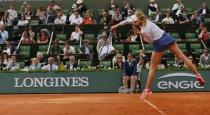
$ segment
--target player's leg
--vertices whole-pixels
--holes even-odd
[[[157,65],[160,64],[161,59],[164,53],[162,52],[164,51],[160,52],[153,51],[151,58],[150,66],[149,71],[148,77],[147,79],[147,83],[145,89],[142,94],[140,98],[142,100],[144,99],[152,93],[151,90],[152,84],[155,78],[155,74],[157,69]]]
[[[196,76],[197,80],[199,81],[200,85],[204,85],[205,83],[204,79],[203,79],[199,73],[196,68],[191,61],[192,60],[190,60],[185,56],[177,45],[176,43],[172,44],[168,47],[168,50],[174,54],[186,64]]]
[[[131,87],[130,85],[131,89],[131,93],[132,92],[134,91],[136,87],[137,77],[136,75],[132,75],[131,78]]]

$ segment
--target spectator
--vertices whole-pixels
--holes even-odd
[[[107,11],[108,10],[103,10],[100,16],[99,17],[99,24],[105,25],[109,25],[111,21],[111,18]]]
[[[171,15],[167,13],[166,16],[162,21],[163,23],[168,24],[174,24],[174,21],[172,17],[169,16]]]
[[[28,24],[28,20],[26,19],[25,15],[21,15],[21,20],[19,20],[17,25],[20,26],[24,26]]]
[[[116,55],[113,57],[112,62],[113,66],[115,62],[116,64],[117,62],[117,58],[120,54],[120,57],[122,54],[122,61],[125,62],[125,56],[123,56],[123,53],[121,51],[117,50],[116,51]]]
[[[26,2],[23,2],[23,5],[21,7],[22,14],[24,14],[26,12],[28,7],[32,7]]]
[[[52,9],[56,11],[61,10],[61,7],[57,5],[55,0],[52,0],[48,6],[47,10],[50,10],[50,8],[54,8]]]
[[[11,26],[12,25],[11,20],[10,21],[7,11],[4,16],[2,18],[0,22],[0,24],[7,26]]]
[[[132,30],[131,30],[128,32],[126,42],[133,42],[140,41],[140,36],[137,34],[138,28],[137,28],[134,26],[132,26]]]
[[[24,31],[23,34],[22,38],[21,39],[21,43],[24,44],[33,44],[34,42],[34,41],[30,35],[28,31]]]
[[[80,49],[80,50],[82,54],[84,54],[88,55],[89,60],[91,60],[92,62],[93,56],[93,49],[89,47],[89,42],[88,41],[84,41],[83,47],[82,45]]]
[[[17,57],[13,56],[12,55],[11,60],[8,64],[6,68],[8,70],[12,71],[16,71],[20,69],[20,67],[18,63],[16,62],[16,58]]]
[[[123,5],[122,12],[122,16],[124,20],[128,18],[127,17],[134,15],[135,10],[134,6],[127,1],[128,0],[123,0]]]
[[[0,24],[0,44],[4,44],[4,43],[8,38],[8,36],[9,38],[8,33],[5,29],[5,25]]]
[[[75,27],[75,31],[71,33],[71,36],[70,41],[76,41],[76,42],[80,41],[81,37],[82,37],[83,33],[80,29],[80,27],[76,25]]]
[[[69,18],[70,25],[78,25],[82,24],[83,20],[83,19],[80,15],[76,9],[73,14],[72,12],[72,14]]]
[[[210,14],[210,9],[208,7],[206,2],[202,4],[202,8],[198,10],[200,11],[198,11],[199,17],[202,23],[204,23],[204,19],[206,15]]]
[[[56,40],[52,46],[51,46],[50,50],[50,54],[53,55],[54,58],[57,59],[58,65],[60,64],[60,55],[62,51],[62,50],[59,45],[59,40]]]
[[[9,20],[13,21],[16,17],[17,19],[18,14],[17,16],[17,11],[15,10],[13,5],[10,5],[10,9],[7,10],[7,11],[9,14]]]
[[[143,60],[143,66],[144,68],[147,62],[148,62],[147,59],[148,57],[146,55],[144,50],[140,50],[139,53],[139,54],[136,58],[136,62],[141,65],[142,63]]]
[[[41,69],[49,71],[54,71],[58,70],[58,67],[55,63],[54,65],[54,60],[56,60],[52,57],[49,57],[48,60],[48,64],[42,67]]]
[[[57,14],[57,18],[55,19],[54,24],[65,24],[66,22],[66,21],[63,17],[62,19],[62,14],[58,13]]]
[[[65,66],[67,67],[64,67],[68,70],[72,71],[77,69],[78,65],[76,60],[75,62],[75,56],[71,55],[73,56],[69,56],[69,64]]]
[[[40,7],[37,12],[36,16],[40,17],[39,18],[40,23],[43,24],[47,22],[47,12],[45,8],[41,7]]]
[[[180,8],[185,6],[184,5],[182,2],[182,0],[176,0],[176,4],[175,2],[174,4],[171,11],[172,11],[173,15],[175,15]]]
[[[114,68],[123,70],[124,68],[123,69],[124,65],[124,61],[126,60],[123,60],[124,56],[120,53],[117,53],[115,57],[116,59],[116,61],[111,63],[113,63],[113,66]]]
[[[210,34],[207,29],[207,27],[204,27],[201,32],[199,36],[200,39],[204,42],[206,46],[210,46]]]
[[[2,55],[3,59],[3,63],[7,66],[8,64],[11,60],[9,57],[8,53],[7,52],[3,52]]]
[[[123,80],[123,85],[125,89],[128,89],[129,85],[128,87],[129,82],[128,84],[129,79],[131,83],[130,84],[130,90],[132,94],[134,90],[135,90],[137,78],[137,62],[133,59],[133,55],[129,53],[127,56],[127,59],[125,63],[124,64],[124,71],[123,75],[124,73]]]
[[[157,13],[158,10],[159,12],[159,7],[155,0],[150,0],[150,2],[148,8],[148,14],[150,19],[154,21],[155,21]]]
[[[42,52],[37,52],[37,57],[36,58],[38,59],[38,63],[40,63],[42,65],[46,64],[45,61],[44,56]]]
[[[121,39],[121,35],[119,31],[116,29],[112,31],[112,41],[117,42],[115,43],[122,41]]]
[[[39,43],[48,43],[49,36],[48,36],[46,31],[42,30],[41,30],[39,35],[38,42]]]
[[[67,62],[69,60],[69,56],[76,53],[75,49],[72,45],[71,47],[70,45],[67,41],[66,43],[63,50],[64,54],[63,61],[64,59],[64,65],[66,60]]]
[[[114,12],[112,16],[112,23],[111,21],[112,25],[113,25],[117,24],[122,21],[122,16],[120,12],[120,9],[118,7]]]
[[[27,20],[30,20],[32,15],[32,8],[31,7],[27,7],[27,8],[24,14]]]
[[[35,33],[33,31],[31,26],[29,26],[29,28],[27,30],[31,38],[34,40]]]
[[[94,22],[92,18],[91,18],[89,13],[85,13],[84,19],[82,25],[90,25],[94,24]]]
[[[201,21],[196,10],[193,12],[193,14],[190,19],[192,24],[199,24]]]
[[[86,13],[87,9],[88,8],[84,5],[83,0],[77,0],[76,5],[77,5],[78,13],[82,16]]]
[[[11,44],[11,41],[6,41],[6,45],[3,50],[3,52],[5,52],[9,55],[15,55],[16,53],[16,51],[15,46],[14,48]]]
[[[5,70],[3,69],[7,66],[3,63],[3,58],[1,54],[0,56],[0,70]]]
[[[115,11],[118,7],[118,6],[115,1],[116,0],[111,0],[111,3],[109,7],[108,6],[109,14],[109,15],[113,15]]]
[[[209,50],[208,49],[204,49],[204,53],[200,56],[200,62],[199,62],[201,66],[210,66],[210,59]]]
[[[178,19],[178,21],[180,24],[189,23],[190,22],[187,17],[184,9],[184,6],[181,6],[179,10],[178,10],[176,14]]]
[[[30,72],[32,70],[40,70],[41,68],[41,63],[40,65],[37,58],[33,58],[32,61],[31,65],[29,67]]]
[[[56,16],[57,15],[56,10],[54,10],[52,6],[50,6],[47,11],[47,23],[54,23]]]

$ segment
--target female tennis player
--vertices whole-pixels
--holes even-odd
[[[200,85],[203,86],[205,83],[204,79],[202,77],[199,73],[196,68],[189,59],[185,56],[177,45],[173,37],[172,36],[161,29],[155,24],[148,19],[141,11],[137,11],[136,10],[135,15],[131,16],[131,18],[121,22],[118,24],[111,27],[111,30],[118,28],[120,26],[122,26],[128,24],[132,24],[137,27],[139,28],[138,34],[141,36],[144,41],[148,43],[152,43],[154,46],[154,50],[152,53],[150,67],[146,86],[140,98],[142,100],[143,100],[147,97],[152,94],[152,89],[151,91],[152,84],[155,78],[155,74],[156,72],[157,66],[160,62],[162,57],[164,54],[164,50],[168,49],[171,52],[181,59],[191,70],[196,76],[196,78]]]

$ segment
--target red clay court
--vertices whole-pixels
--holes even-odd
[[[140,102],[139,98],[139,94],[120,94],[114,93],[116,94],[28,94],[6,95],[0,95],[0,115],[160,115],[160,113],[145,102]],[[156,106],[168,115],[210,115],[210,92],[191,92],[189,93],[155,93],[150,96],[147,100]]]

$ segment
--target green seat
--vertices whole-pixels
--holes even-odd
[[[91,61],[80,61],[80,65],[79,63],[80,67],[84,67],[82,68],[86,67],[91,66]]]
[[[181,43],[177,45],[179,46],[179,47],[182,51],[183,52],[187,51],[187,49],[186,45],[187,44]]]
[[[95,40],[95,35],[93,34],[85,34],[84,37],[84,39],[89,40]]]
[[[179,34],[177,33],[171,33],[171,37],[172,35],[175,39],[179,39]]]
[[[68,9],[64,9],[63,12],[63,13],[66,17],[69,13],[71,11]]]
[[[210,18],[204,18],[204,22],[207,24],[208,23],[210,23]]]
[[[39,45],[39,50],[37,51],[44,53],[42,54],[47,54],[48,49],[48,45]]]
[[[21,70],[22,69],[25,67],[25,62],[17,62],[19,65]]]
[[[104,67],[111,67],[111,61],[100,61],[100,65]]]
[[[197,38],[195,33],[186,33],[185,35],[189,42],[199,41],[198,40],[198,38]]]
[[[140,48],[139,44],[129,44],[129,50],[133,53],[135,54],[139,52]]]
[[[23,57],[28,58],[30,55],[30,46],[20,46],[19,49],[19,54],[25,56]]]
[[[191,8],[185,8],[186,13],[188,14],[192,14],[193,13],[193,9]]]
[[[39,25],[39,20],[31,20],[29,23],[29,25]]]
[[[56,39],[64,41],[66,41],[67,36],[64,34],[56,34]]]
[[[113,44],[113,47],[121,51],[125,50],[124,49],[124,44]]]
[[[198,55],[202,54],[203,50],[201,46],[201,44],[190,44],[192,53],[196,55]]]
[[[153,49],[154,51],[153,44],[144,44],[144,46],[146,53],[152,53]]]
[[[162,13],[166,13],[169,8],[161,8],[160,11]]]

